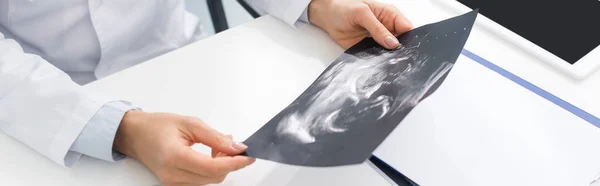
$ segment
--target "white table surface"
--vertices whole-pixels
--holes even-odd
[[[324,32],[309,25],[304,25],[296,30],[269,16],[261,18],[177,50],[88,85],[88,88],[117,96],[131,101],[150,112],[171,112],[199,117],[218,130],[233,135],[236,140],[244,140],[293,100],[343,51]],[[137,161],[129,159],[116,163],[109,163],[85,157],[72,169],[62,168],[26,147],[0,133],[0,144],[3,148],[0,158],[0,185],[157,185],[158,181]],[[596,95],[600,95],[600,77],[597,73],[582,81],[575,81],[524,52],[517,49],[476,26],[465,48],[577,106],[595,115],[600,115],[600,98]],[[367,164],[334,168],[305,168],[288,166],[260,160],[252,166],[230,175],[223,185],[389,185],[384,179]],[[388,0],[400,8],[417,26],[436,21],[458,14],[440,9],[425,0]],[[198,144],[195,149],[204,152],[210,152]]]

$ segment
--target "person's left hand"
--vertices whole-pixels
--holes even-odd
[[[370,0],[311,0],[308,11],[309,21],[313,24],[323,29],[341,46],[346,49],[357,43],[361,40],[370,35],[381,45],[389,49],[397,48],[399,43],[395,36],[411,30],[413,28],[412,24],[396,7]]]
[[[130,157],[137,159],[149,169],[160,181],[164,186],[185,186],[221,183],[229,173],[239,170],[254,163],[255,159],[238,155],[246,150],[247,146],[238,142],[234,142],[231,136],[225,135],[210,127],[198,118],[166,113],[149,113],[132,110],[127,112],[123,118],[115,136],[114,149]],[[205,155],[194,150],[190,146],[200,143],[212,148],[212,156]]]

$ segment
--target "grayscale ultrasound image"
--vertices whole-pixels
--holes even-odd
[[[415,106],[439,87],[445,77],[452,68],[464,46],[477,15],[477,10],[469,13],[436,23],[423,26],[398,36],[402,46],[393,50],[387,50],[380,46],[371,38],[367,38],[349,49],[332,63],[303,94],[244,142],[249,147],[245,155],[287,164],[307,166],[336,166],[363,163],[376,148]]]

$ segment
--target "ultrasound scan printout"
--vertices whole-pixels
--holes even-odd
[[[366,38],[343,53],[294,101],[244,142],[249,147],[244,155],[286,164],[317,167],[338,166],[363,163],[416,105],[438,88],[454,65],[465,44],[478,13],[477,10],[453,18],[420,27],[398,36],[401,46],[393,50],[384,49],[371,38]]]

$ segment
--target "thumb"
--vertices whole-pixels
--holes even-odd
[[[399,42],[397,38],[381,23],[369,8],[365,8],[360,13],[357,18],[360,25],[367,30],[374,39],[378,43],[386,48],[391,49],[397,48],[399,46]]]
[[[217,131],[204,123],[198,119],[193,119],[189,124],[188,122],[189,130],[193,136],[194,142],[201,143],[212,148],[214,152],[221,152],[230,155],[234,155],[239,154],[245,151],[248,147],[242,143],[238,142],[234,142],[232,138]]]

